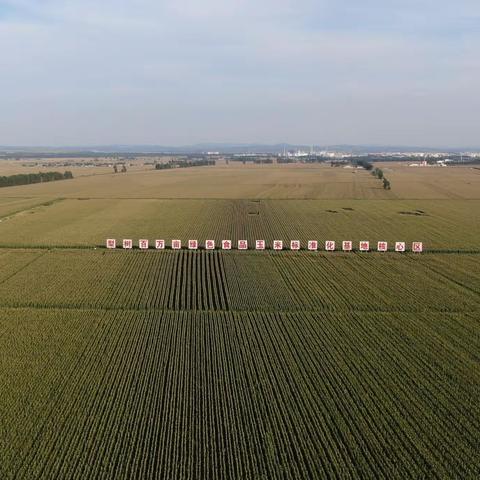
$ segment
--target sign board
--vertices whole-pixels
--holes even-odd
[[[380,252],[386,252],[388,249],[388,243],[385,241],[379,241],[377,244],[377,251]]]
[[[165,249],[165,240],[161,239],[156,239],[155,242],[155,248],[157,249],[161,249],[161,250]]]
[[[138,244],[139,248],[144,250],[149,248],[149,241],[146,239],[140,239]]]
[[[281,240],[274,240],[273,243],[273,249],[279,251],[279,250],[283,250],[283,241]]]
[[[132,239],[123,239],[122,245],[123,247],[123,249],[132,249],[133,247],[133,243]]]
[[[205,244],[205,248],[208,250],[214,250],[215,248],[215,241],[213,240],[206,240]]]
[[[177,239],[173,239],[171,244],[171,248],[175,250],[180,250],[181,248],[181,240]]]
[[[348,251],[348,252],[352,251],[353,247],[353,242],[351,241],[343,241],[342,244],[342,250],[344,251]]]
[[[370,249],[369,241],[360,241],[359,246],[359,250],[363,252],[369,251]]]
[[[188,249],[193,250],[199,249],[198,248],[198,240],[196,240],[190,239],[192,240],[188,240]]]
[[[405,242],[395,242],[395,252],[405,252],[406,250],[406,246]]]
[[[230,240],[222,240],[222,249],[225,250],[231,250],[232,246],[232,241]]]
[[[256,240],[255,249],[258,250],[265,250],[266,246],[266,244],[265,240]]]
[[[114,239],[107,239],[106,242],[106,248],[111,249],[115,249],[116,247],[116,240]]]
[[[326,241],[325,244],[325,250],[328,251],[334,251],[335,249],[335,241]]]
[[[238,250],[247,250],[248,248],[248,241],[246,240],[238,240]]]
[[[308,250],[310,251],[314,251],[318,250],[318,241],[314,240],[309,240],[308,243]]]
[[[421,242],[413,242],[412,245],[412,252],[417,253],[422,253],[423,251],[423,243]]]
[[[301,244],[299,240],[291,240],[290,245],[290,250],[292,250],[296,251],[300,250]]]

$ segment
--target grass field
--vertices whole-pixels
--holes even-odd
[[[367,172],[328,167],[280,166],[224,166],[85,177],[65,182],[0,189],[0,479],[255,478],[274,479],[347,478],[480,478],[480,177],[466,167],[420,169],[390,163],[382,167],[393,186],[388,192]],[[421,255],[300,252],[110,251],[99,247],[111,236],[118,238],[212,239],[388,240],[423,241],[428,252]]]

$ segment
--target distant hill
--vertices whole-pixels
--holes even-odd
[[[299,150],[310,151],[312,145],[285,144],[281,143],[271,145],[263,144],[200,143],[192,145],[180,146],[145,145],[123,145],[73,146],[54,147],[44,146],[33,147],[11,146],[0,146],[0,153],[19,155],[23,153],[31,155],[36,153],[69,154],[75,153],[77,155],[84,153],[89,155],[96,154],[147,154],[190,154],[212,152],[217,152],[227,154],[252,153],[265,153],[278,154],[284,151],[294,151]],[[365,153],[420,152],[445,152],[480,151],[480,148],[439,148],[412,146],[401,146],[353,145],[345,144],[343,145],[332,145],[326,146],[316,145],[312,147],[317,151],[341,152],[359,154]]]

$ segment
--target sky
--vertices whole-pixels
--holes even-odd
[[[0,0],[0,145],[44,146],[132,144],[169,145],[189,145],[203,142],[325,145],[350,144],[480,147],[480,0],[59,0]]]

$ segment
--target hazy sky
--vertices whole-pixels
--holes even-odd
[[[0,0],[0,145],[189,144],[200,142],[282,142],[330,145],[338,143],[480,146],[480,0],[85,0]]]

